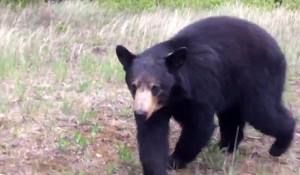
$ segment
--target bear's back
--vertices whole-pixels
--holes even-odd
[[[211,17],[200,20],[187,26],[177,33],[170,41],[174,47],[187,47],[191,56],[192,54],[194,58],[201,57],[201,51],[203,47],[214,50],[218,55],[216,58],[231,68],[238,69],[256,69],[258,65],[262,70],[266,66],[271,67],[270,69],[274,71],[280,69],[284,72],[285,64],[284,56],[279,46],[276,41],[266,30],[251,22],[239,18],[224,16],[219,16],[215,17]],[[190,62],[194,62],[192,58]],[[275,64],[272,62],[278,62]]]
[[[216,17],[211,17],[197,21],[194,23],[187,26],[178,32],[171,40],[179,46],[184,46],[192,49],[196,45],[205,45],[217,50],[226,48],[226,50],[232,53],[233,49],[238,50],[242,50],[247,47],[258,51],[262,49],[266,51],[270,51],[270,54],[275,51],[275,54],[281,54],[280,49],[277,43],[273,37],[265,30],[257,25],[251,22],[241,19],[233,17],[225,16],[218,16]]]

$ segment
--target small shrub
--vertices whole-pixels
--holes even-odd
[[[63,138],[63,139],[59,141],[58,146],[61,150],[62,149],[66,148],[69,144],[69,140],[65,138]]]
[[[88,143],[86,138],[78,131],[76,131],[74,135],[74,138],[77,145],[78,146],[82,149],[84,149],[87,145]]]
[[[118,149],[118,156],[119,160],[123,163],[132,163],[133,161],[132,152],[124,143],[120,143],[120,145],[119,143],[117,147]]]

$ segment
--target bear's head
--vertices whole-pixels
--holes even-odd
[[[128,87],[134,100],[133,106],[133,110],[136,116],[142,116],[148,118],[156,111],[167,105],[166,103],[171,95],[172,89],[176,82],[176,75],[179,69],[184,63],[186,59],[187,53],[187,49],[183,47],[174,50],[170,52],[163,56],[160,54],[149,52],[136,55],[129,51],[124,46],[118,45],[116,48],[116,52],[118,59],[123,66],[125,73],[125,80]]]

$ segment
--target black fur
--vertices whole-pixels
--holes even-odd
[[[283,105],[282,97],[286,74],[286,62],[283,54],[277,43],[267,32],[256,25],[247,21],[230,17],[211,17],[199,21],[186,27],[170,40],[160,43],[135,56],[130,65],[123,65],[126,72],[126,82],[129,88],[134,77],[146,74],[159,79],[164,86],[162,100],[164,107],[158,111],[148,120],[136,117],[138,132],[138,138],[140,158],[146,175],[167,175],[168,138],[169,120],[172,115],[183,127],[182,133],[174,151],[169,158],[169,168],[184,168],[187,163],[191,162],[209,141],[215,127],[213,120],[214,113],[218,115],[221,134],[220,147],[228,147],[228,151],[232,152],[238,145],[243,138],[243,129],[246,121],[261,132],[277,138],[270,150],[270,155],[279,156],[285,152],[291,144],[295,127],[295,120]],[[178,56],[172,65],[167,55],[179,49],[181,50],[179,55],[184,58],[185,48],[187,53],[182,66],[174,66],[182,63]],[[118,55],[129,53],[119,48]],[[171,54],[172,58],[177,54]]]

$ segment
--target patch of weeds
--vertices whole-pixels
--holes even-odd
[[[236,169],[232,166],[230,166],[229,169],[228,173],[225,173],[225,175],[237,175]]]
[[[85,54],[80,57],[79,64],[82,73],[86,76],[90,76],[100,78],[100,80],[106,82],[110,81],[119,82],[124,82],[124,74],[125,74],[122,67],[119,63],[114,60],[99,60],[99,58],[92,54]],[[110,54],[109,56],[106,57],[110,57]]]
[[[97,114],[97,110],[96,112],[93,108],[91,111],[84,111],[79,114],[78,119],[79,123],[81,124],[90,122]]]
[[[1,0],[0,2],[4,4],[10,4],[11,6],[12,7],[16,7],[14,8],[18,7],[22,7],[23,8],[31,4],[37,4],[41,2],[40,0],[3,0],[3,3]]]
[[[120,143],[117,145],[118,153],[118,159],[123,163],[133,163],[132,152],[124,143]]]
[[[68,116],[70,116],[72,113],[73,102],[70,103],[67,99],[64,99],[63,106],[61,108],[62,113]]]
[[[134,157],[133,154],[132,150],[127,146],[123,143],[119,143],[117,146],[118,162],[118,167],[117,173],[125,171],[129,173],[127,174],[135,175],[142,174],[142,172],[140,170],[140,166]]]
[[[42,87],[37,87],[34,92],[35,94],[35,98],[39,100],[44,100],[44,97],[43,97],[46,90],[46,87],[44,87],[40,86]]]
[[[240,160],[242,155],[241,154],[239,150],[235,150],[235,152],[231,154],[231,160],[229,161],[226,160],[228,159],[225,159],[224,164],[222,169],[224,174],[227,175],[227,174],[230,175],[234,175],[238,174],[237,172],[236,165],[237,167],[236,162],[238,162]]]
[[[66,60],[66,62],[68,62],[70,58],[71,54],[72,50],[71,52],[70,46],[72,43],[71,41],[72,39],[73,38],[69,38],[69,40],[64,40],[62,43],[62,45],[59,51],[60,59]]]
[[[18,126],[13,126],[10,130],[11,135],[15,138],[19,138],[21,133],[20,132],[20,127]]]
[[[74,91],[76,89],[72,86],[65,88],[65,91],[68,92]]]
[[[236,149],[234,154],[235,158],[235,161],[237,161],[241,160],[242,156],[243,156],[241,152],[237,149],[237,151]]]
[[[68,26],[63,25],[65,24],[60,23],[56,25],[56,30],[59,32],[66,32],[68,30]]]
[[[104,41],[103,43],[103,38],[102,37],[97,35],[96,37],[95,35],[95,38],[93,42],[94,47],[95,46],[99,46],[103,45]]]
[[[54,94],[52,93],[56,92],[56,86],[50,86],[46,89],[47,91],[48,96],[50,94]]]
[[[79,83],[79,87],[77,91],[78,93],[87,92],[90,90],[90,84],[92,84],[88,81],[84,81],[86,82],[81,82]]]
[[[58,147],[61,149],[65,149],[69,144],[70,143],[68,139],[65,138],[61,139],[58,143]]]
[[[112,175],[116,173],[117,166],[113,163],[111,163],[108,165],[107,174],[108,175]]]
[[[268,175],[273,174],[272,171],[271,171],[267,169],[263,166],[262,165],[261,169],[256,172],[257,174],[262,175]],[[298,173],[299,175],[299,172]]]
[[[99,71],[100,63],[96,56],[95,56],[91,54],[85,54],[80,57],[79,65],[82,72],[86,75],[92,75],[96,72],[97,73]]]
[[[130,117],[132,112],[131,110],[131,106],[127,106],[129,107],[125,107],[120,110],[120,115],[123,117]]]
[[[17,97],[18,101],[23,101],[24,99],[24,95],[26,91],[26,85],[24,84],[17,84],[15,89],[15,93]]]
[[[34,116],[39,110],[41,106],[41,104],[42,103],[31,100],[25,100],[27,101],[23,101],[21,107],[22,105],[22,113],[27,116]]]
[[[102,85],[98,83],[95,84],[93,89],[96,91],[97,91],[103,88],[103,85]]]
[[[63,59],[59,59],[61,60],[57,60],[53,62],[52,63],[52,70],[56,77],[56,80],[59,82],[63,82],[66,78],[68,74],[68,66],[67,62]]]
[[[41,48],[41,52],[45,52],[43,53],[38,53],[40,54],[36,53],[31,55],[31,54],[26,57],[29,57],[25,60],[28,62],[28,67],[32,70],[30,74],[31,74],[32,78],[35,77],[37,77],[41,75],[41,71],[40,67],[43,63],[42,62],[42,54],[48,54],[49,52],[49,50],[45,51],[47,50],[45,48]]]
[[[200,158],[198,159],[201,164],[205,164],[206,166],[213,167],[213,168],[221,170],[225,160],[224,155],[222,152],[224,150],[220,150],[218,144],[218,139],[213,138],[211,141],[210,146],[206,148],[202,151],[198,157]]]
[[[0,113],[6,113],[8,111],[9,107],[9,101],[6,99],[0,99]]]
[[[91,129],[91,136],[93,142],[94,140],[96,135],[99,130],[99,127],[97,123],[96,125],[94,125]]]
[[[57,122],[58,121],[52,118],[49,118],[47,114],[46,113],[44,118],[47,120],[44,120],[44,124],[46,127],[51,129],[52,128],[56,126]]]
[[[76,145],[82,149],[84,149],[87,145],[88,143],[86,138],[78,131],[76,131],[74,135],[74,140],[75,138]]]
[[[79,175],[85,175],[85,172],[82,170],[80,170],[79,173]]]
[[[132,1],[120,0],[98,0],[99,4],[99,6],[121,11],[124,10],[136,11],[147,10],[151,11],[157,7],[162,6],[160,7],[177,8],[182,8],[201,9],[206,8],[211,9],[215,7],[219,6],[225,3],[231,2],[240,2],[246,5],[251,6],[272,9],[279,6],[281,2],[283,7],[284,6],[291,9],[296,9],[300,8],[299,0],[286,0],[282,1],[266,0],[263,1],[259,0],[207,0],[198,1],[200,0],[161,0],[157,1],[145,0]]]
[[[123,67],[116,63],[105,63],[101,64],[101,69],[100,67],[101,73],[101,80],[105,81],[124,82],[124,72],[122,68]]]
[[[5,55],[1,53],[0,54],[0,79],[4,79],[7,76],[11,75],[11,73],[13,73],[16,67],[17,61],[16,62],[15,57],[11,57],[11,55]]]

